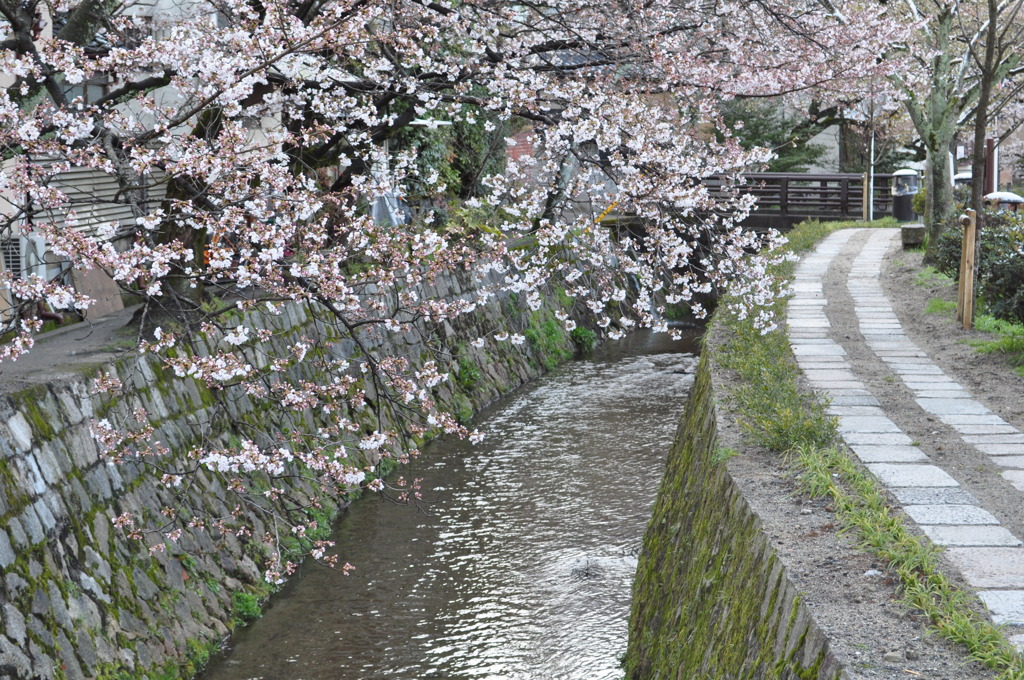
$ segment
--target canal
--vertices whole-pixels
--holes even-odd
[[[402,471],[406,477],[422,477],[427,511],[367,498],[357,502],[338,524],[334,538],[340,557],[357,568],[348,576],[307,563],[274,599],[263,617],[234,637],[225,653],[210,664],[204,680],[423,680],[427,678],[505,680],[619,680],[636,556],[662,472],[664,458],[683,408],[695,365],[696,338],[674,343],[664,335],[637,334],[584,360],[570,363],[496,404],[476,419],[488,438],[476,446],[446,439],[430,445],[422,459]]]

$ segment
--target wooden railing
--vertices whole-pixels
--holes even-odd
[[[864,197],[865,179],[861,174],[751,173],[745,175],[746,185],[743,190],[758,197],[757,208],[743,225],[759,229],[772,228],[786,230],[801,221],[812,218],[827,221],[864,218]],[[874,179],[874,218],[892,215],[892,197],[890,191],[891,174],[875,174]]]

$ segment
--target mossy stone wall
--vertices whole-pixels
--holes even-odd
[[[716,401],[709,353],[705,350],[667,465],[644,541],[636,576],[625,667],[628,680],[754,679],[835,680],[848,677],[829,652],[827,640],[815,623],[762,530],[759,518],[754,514],[716,452]]]
[[[37,385],[0,400],[0,680],[169,679],[190,676],[236,623],[252,615],[253,594],[262,594],[261,543],[244,537],[206,533],[187,534],[165,551],[150,554],[148,543],[127,539],[110,519],[127,511],[151,519],[177,500],[150,469],[132,464],[116,465],[104,459],[89,432],[93,418],[127,413],[144,405],[157,428],[154,437],[180,451],[203,438],[222,443],[233,435],[233,423],[254,419],[283,428],[315,423],[316,414],[260,407],[241,393],[214,393],[192,379],[177,379],[156,361],[131,358],[106,368],[135,389],[126,397],[106,401],[89,392],[95,365],[78,378]],[[523,333],[543,323],[567,302],[554,294],[542,310],[532,312],[511,296],[502,297],[451,323],[419,323],[413,332],[365,338],[367,351],[404,356],[414,369],[441,353],[454,379],[435,388],[436,401],[465,416],[542,372],[553,354],[563,359],[573,348],[567,333],[518,346],[494,343],[481,350],[468,344],[478,336],[498,330]],[[230,515],[224,477],[201,469],[188,486],[188,501],[209,517]],[[274,329],[282,349],[316,324],[318,332],[332,332],[297,304],[274,319],[249,318],[249,325]],[[475,298],[479,283],[469,271],[427,284],[420,295],[436,299]],[[299,498],[314,491],[298,480],[288,492]],[[354,353],[354,343],[337,342],[333,351],[342,356]],[[255,537],[264,531],[260,516],[251,515]],[[209,339],[199,351],[217,352],[217,340]]]

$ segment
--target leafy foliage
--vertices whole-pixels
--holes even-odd
[[[821,131],[820,127],[794,115],[787,116],[783,105],[772,102],[757,100],[736,99],[723,105],[722,110],[723,121],[729,129],[735,129],[737,138],[746,150],[761,147],[774,150],[775,156],[764,169],[771,172],[805,172],[819,161],[827,150],[824,145],[808,143],[810,139]]]
[[[1015,323],[1024,323],[1024,288],[1021,284],[1024,279],[1024,214],[1005,211],[987,211],[985,215],[985,227],[978,235],[978,282],[977,293],[982,298],[985,310],[997,318]],[[955,220],[947,224],[937,239],[935,251],[937,269],[954,280],[958,280],[962,248],[963,230]]]

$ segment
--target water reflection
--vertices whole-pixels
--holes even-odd
[[[206,680],[279,679],[330,680],[418,680],[426,678],[508,680],[619,680],[619,659],[625,648],[630,589],[640,541],[661,474],[663,458],[683,406],[695,359],[679,352],[693,349],[657,336],[639,335],[588,361],[572,363],[492,408],[480,421],[489,438],[480,446],[445,440],[431,446],[413,474],[424,479],[424,493],[432,502],[430,514],[372,500],[360,502],[339,525],[335,537],[342,557],[358,567],[348,578],[310,564],[291,582],[262,619],[234,639],[228,654],[211,665]]]

